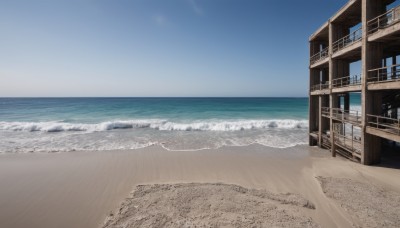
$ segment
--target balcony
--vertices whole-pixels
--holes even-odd
[[[325,59],[329,56],[329,48],[327,47],[321,51],[317,53],[312,56],[311,55],[310,61],[310,65],[314,65],[316,63],[321,61]]]
[[[355,31],[344,37],[338,40],[333,43],[333,54],[349,46],[362,40],[362,29],[360,28]]]
[[[396,65],[389,66],[370,70],[368,72],[368,76],[367,80],[368,84],[368,89],[372,90],[389,89],[400,89],[400,64],[396,64]]]
[[[361,79],[361,75],[352,75],[354,76],[349,76],[338,78],[332,80],[332,86],[333,92],[342,92],[357,91],[361,90],[361,86],[362,82]]]
[[[328,107],[321,107],[321,112],[322,116],[329,118],[330,118],[330,108]]]
[[[382,116],[374,115],[367,115],[367,133],[375,135],[381,137],[400,142],[400,119],[396,119]]]
[[[325,117],[330,118],[331,116],[331,109],[332,111],[332,118],[338,121],[339,121],[352,124],[357,126],[361,126],[362,117],[361,112],[362,111],[350,110],[345,110],[341,108],[337,108],[321,107],[321,115]]]
[[[393,8],[385,13],[367,22],[368,35],[370,35],[375,33],[382,29],[384,29],[400,21],[400,6]]]
[[[324,94],[329,93],[329,83],[327,80],[325,83],[317,84],[318,85],[313,85],[310,87],[310,91],[313,95],[318,94]]]
[[[335,124],[334,127],[334,131],[333,135],[334,139],[334,143],[340,148],[336,151],[338,152],[342,155],[349,158],[356,158],[360,159],[361,157],[362,147],[361,140],[361,136],[355,136],[353,126],[351,127],[351,131],[348,135],[345,130],[345,126],[342,124]]]

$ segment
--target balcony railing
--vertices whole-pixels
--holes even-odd
[[[343,129],[345,127],[341,124],[338,124],[334,126],[334,143],[340,146],[344,149],[350,152],[358,154],[361,154],[361,137],[359,136],[354,136],[353,127],[351,133],[347,134]]]
[[[323,116],[330,117],[330,108],[328,107],[321,107],[321,112]]]
[[[380,68],[374,69],[368,71],[368,83],[381,82],[400,81],[400,64],[396,64],[396,65],[389,66]]]
[[[333,53],[337,52],[337,51],[341,50],[346,47],[361,40],[362,38],[362,29],[360,28],[355,31],[344,37],[338,40],[333,43]]]
[[[311,56],[310,60],[310,64],[313,65],[313,64],[322,60],[328,57],[329,55],[329,49],[327,46],[326,48],[312,56]]]
[[[325,83],[314,85],[311,86],[310,89],[311,92],[321,90],[329,89],[329,83],[328,81]]]
[[[338,78],[332,80],[332,88],[340,88],[352,86],[359,85],[361,85],[361,75],[352,75],[354,76],[349,76]]]
[[[322,141],[321,143],[323,147],[328,148],[326,149],[330,149],[331,148],[330,133],[331,132],[324,132],[326,133],[322,133],[321,137]]]
[[[367,120],[368,126],[393,134],[398,135],[400,135],[400,119],[396,119],[382,116],[374,115],[367,115]]]
[[[347,110],[340,108],[332,108],[332,118],[334,118],[343,122],[348,122],[353,124],[360,125],[361,123],[362,118],[361,115],[361,111],[351,110]]]
[[[368,20],[367,26],[368,30],[368,34],[372,34],[376,32],[380,29],[382,29],[394,24],[400,21],[400,6],[396,6],[398,7],[393,8],[385,13],[369,21]]]

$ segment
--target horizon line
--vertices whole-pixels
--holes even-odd
[[[22,97],[16,96],[9,96],[11,97],[5,96],[0,96],[0,99],[5,98],[308,98],[308,96],[20,96]]]

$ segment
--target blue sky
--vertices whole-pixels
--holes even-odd
[[[308,37],[342,6],[348,1],[346,0],[148,0],[0,0],[0,96],[307,96],[308,82]]]

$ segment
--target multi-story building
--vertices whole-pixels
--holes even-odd
[[[351,0],[309,37],[310,50],[309,132],[310,138],[309,144],[323,147],[330,150],[334,157],[337,153],[367,165],[379,163],[382,151],[389,150],[400,152],[400,64],[398,64],[400,52],[400,7],[397,0]],[[353,99],[349,98],[354,95],[361,96],[361,108],[357,110],[351,110]]]

